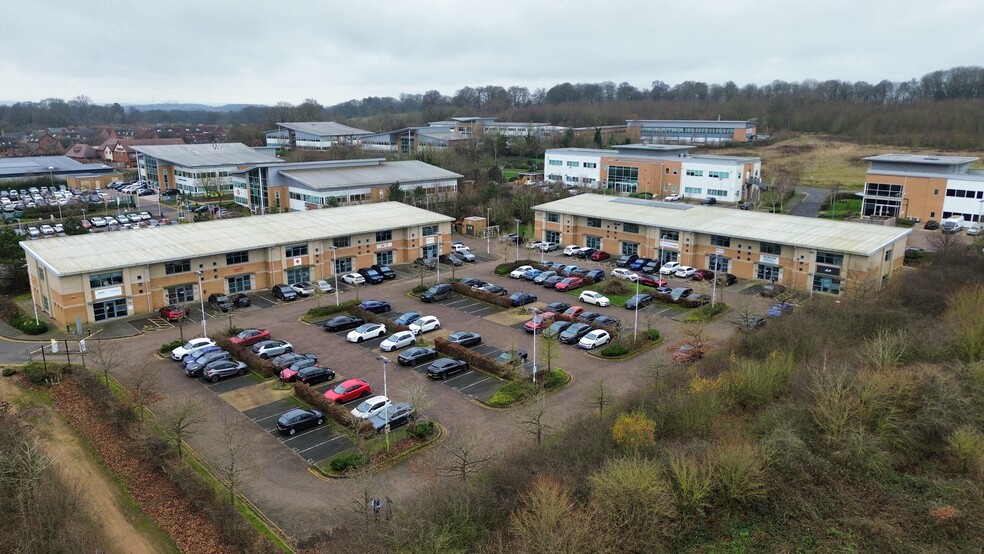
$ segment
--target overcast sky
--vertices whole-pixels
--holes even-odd
[[[647,89],[655,79],[672,85],[686,80],[764,84],[777,80],[905,80],[937,69],[982,64],[984,3],[979,0],[894,1],[844,0],[679,1],[485,0],[258,1],[250,0],[36,0],[31,2],[0,0],[0,32],[6,52],[0,59],[0,101],[36,101],[52,97],[68,100],[84,94],[97,104],[162,102],[298,104],[311,97],[327,106],[354,98],[424,92],[435,89],[448,96],[464,86],[524,86],[532,90],[565,82],[627,82]]]

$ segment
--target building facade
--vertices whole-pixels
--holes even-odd
[[[137,154],[137,166],[140,179],[148,181],[157,190],[175,189],[190,196],[203,196],[212,191],[230,193],[233,189],[231,174],[251,165],[265,163],[283,163],[280,159],[270,154],[247,146],[241,143],[221,143],[217,144],[145,145],[131,147]]]
[[[196,306],[209,294],[259,291],[280,284],[327,279],[374,264],[406,264],[421,256],[430,257],[449,251],[452,218],[401,203],[389,202],[377,204],[239,218],[110,233],[97,233],[23,242],[34,303],[59,324],[94,323],[141,314],[150,314],[169,304]]]
[[[757,133],[757,125],[755,121],[687,120],[627,120],[628,133],[635,141],[658,144],[669,143],[707,145],[718,145],[736,142],[748,142],[754,139]]]
[[[940,220],[959,215],[969,222],[981,222],[984,209],[984,171],[969,168],[979,158],[967,157],[894,154],[887,154],[863,158],[871,164],[866,175],[862,201],[862,215],[868,217],[905,218],[913,221]]]
[[[372,135],[372,132],[352,127],[335,122],[291,122],[277,123],[278,128],[265,133],[267,147],[284,148],[293,148],[309,150],[325,150],[342,145],[358,145],[362,136]]]
[[[796,289],[832,295],[879,289],[887,284],[891,276],[902,267],[907,236],[912,230],[863,224],[628,198],[584,194],[535,206],[535,238],[565,244],[575,244],[604,250],[614,257],[633,254],[666,262],[676,261],[693,267],[731,273],[740,278],[780,283]]]

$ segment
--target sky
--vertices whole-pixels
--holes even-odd
[[[656,79],[672,85],[684,81],[765,85],[775,80],[901,81],[951,67],[983,64],[984,35],[978,28],[984,17],[984,3],[979,0],[822,0],[684,0],[562,0],[279,1],[231,0],[37,0],[30,2],[0,1],[0,34],[6,47],[0,62],[0,102],[88,97],[96,104],[202,103],[300,104],[310,97],[327,106],[348,100],[437,90],[449,97],[464,86],[522,86],[532,90],[561,83],[625,82],[648,89]]]

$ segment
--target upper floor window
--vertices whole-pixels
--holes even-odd
[[[716,235],[711,235],[710,243],[715,246],[730,247],[730,237]]]
[[[227,265],[234,265],[246,263],[249,261],[249,251],[240,251],[238,252],[227,253],[226,256]]]
[[[547,213],[546,215],[546,219],[548,222],[552,222],[556,223],[560,221],[560,218],[559,214],[553,213]]]
[[[90,286],[91,288],[95,288],[123,284],[123,274],[121,270],[112,272],[97,274],[93,274],[89,276]]]
[[[285,257],[292,257],[303,256],[308,254],[308,244],[301,244],[299,245],[293,245],[285,247]]]
[[[439,226],[435,224],[436,225],[431,225],[423,226],[421,232],[423,236],[431,236],[439,234]]]
[[[586,225],[589,227],[601,228],[601,220],[598,218],[587,218]]]
[[[584,162],[583,165],[584,168],[593,168],[591,169],[597,168],[597,163],[589,162]]]
[[[560,160],[553,159],[549,160],[548,164],[552,166],[559,166],[563,165],[563,161],[561,160]]]
[[[816,254],[816,263],[820,264],[836,266],[841,266],[843,262],[843,255],[829,252],[818,251]]]
[[[623,231],[627,233],[639,233],[639,225],[632,223],[623,223]]]
[[[376,242],[387,241],[392,240],[392,230],[387,230],[385,231],[379,231],[375,233],[375,238]]]
[[[727,179],[730,177],[730,173],[728,172],[712,171],[708,171],[708,176],[712,178]]]
[[[778,256],[782,254],[782,246],[776,243],[762,242],[760,244],[760,253],[770,254]]]
[[[679,241],[679,231],[671,230],[663,230],[661,234],[661,239],[664,240],[675,241]]]
[[[699,177],[703,176],[703,170],[689,169],[687,169],[684,173],[688,176],[694,176]]]
[[[580,167],[580,162],[576,161],[567,161],[566,166],[572,168]]]
[[[165,263],[165,273],[169,275],[172,274],[182,273],[191,271],[191,264],[190,259],[185,259]]]
[[[351,244],[351,236],[346,236],[344,237],[337,237],[333,239],[333,246],[337,248],[349,247]]]

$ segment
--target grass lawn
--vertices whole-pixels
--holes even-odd
[[[819,215],[820,218],[834,219],[843,219],[852,215],[859,214],[861,210],[862,199],[850,199],[838,200],[834,206],[835,209],[831,210],[821,211]]]
[[[566,293],[576,298],[585,290],[591,290],[600,292],[610,299],[613,307],[623,308],[627,300],[636,294],[635,283],[628,283],[630,285],[630,292],[624,295],[608,294],[599,290],[604,282],[579,288],[573,291]],[[644,293],[653,294],[656,290],[652,287],[643,285],[639,285],[638,290],[639,295]],[[676,305],[671,303],[667,303],[656,300],[649,307],[671,307]],[[594,307],[587,304],[586,308],[590,310]],[[648,307],[643,309],[649,309]]]

